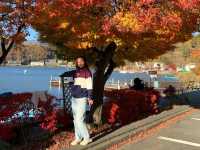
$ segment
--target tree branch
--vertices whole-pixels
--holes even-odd
[[[91,50],[97,53],[101,52],[100,51],[99,49],[95,47],[92,47],[89,49],[93,49]]]
[[[1,45],[2,55],[0,57],[0,63],[1,65],[6,58],[9,52],[13,46],[15,41],[14,39],[21,31],[25,25],[26,24],[23,24],[19,26],[16,33],[14,37],[13,36],[8,44],[8,45],[7,49],[5,45],[5,41],[6,43],[5,38],[2,37],[1,40]]]
[[[12,47],[14,43],[14,40],[12,38],[11,42],[10,42],[8,47],[6,51],[8,51],[9,52]]]
[[[108,67],[104,75],[104,84],[106,82],[112,73],[115,67],[116,67],[116,63],[111,59]]]
[[[112,58],[117,47],[118,46],[114,43],[116,42],[111,42],[105,49],[104,54],[104,58],[103,58],[108,64],[111,58]]]
[[[2,53],[6,52],[5,42],[5,38],[1,38],[1,45]]]
[[[18,35],[21,31],[23,28],[24,26],[25,28],[25,24],[24,23],[18,27],[17,32],[15,35]]]

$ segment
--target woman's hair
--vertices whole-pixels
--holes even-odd
[[[85,56],[77,56],[75,60],[79,59],[79,58],[83,60],[84,62],[84,67],[87,68],[88,68],[88,64]],[[76,65],[77,67],[77,62]]]

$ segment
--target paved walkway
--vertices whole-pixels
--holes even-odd
[[[162,130],[154,135],[140,142],[133,144],[128,144],[121,147],[120,150],[200,150],[200,110],[198,110],[198,111],[188,116],[182,120],[171,126]]]
[[[182,120],[172,125],[167,128],[165,128],[161,131],[156,133],[152,136],[140,142],[133,144],[127,144],[122,146],[120,150],[200,150],[200,108],[198,111],[186,117]],[[106,149],[114,144],[116,144],[122,140],[127,139],[131,135],[133,135],[139,132],[145,131],[146,129],[151,128],[160,123],[178,115],[188,111],[193,107],[198,109],[200,106],[200,92],[199,91],[195,92],[191,92],[184,95],[187,96],[191,106],[176,106],[172,109],[163,112],[157,115],[149,116],[148,118],[137,121],[130,124],[122,127],[104,136],[85,147],[79,146],[71,147],[68,149],[62,149],[65,150],[102,150]]]

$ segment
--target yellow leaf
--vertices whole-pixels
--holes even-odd
[[[69,25],[69,23],[68,22],[64,22],[62,23],[61,23],[59,27],[60,29],[64,29],[68,27]]]

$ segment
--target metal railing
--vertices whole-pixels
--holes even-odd
[[[182,82],[182,86],[176,90],[176,93],[179,94],[184,94],[189,92],[198,91],[200,90],[200,82],[198,81],[190,81],[186,82]]]
[[[71,106],[71,99],[72,97],[71,92],[71,88],[70,84],[72,83],[68,82],[68,80],[64,77],[59,77],[61,78],[61,82],[63,94],[63,101],[64,107],[64,111],[70,114],[72,113]]]

